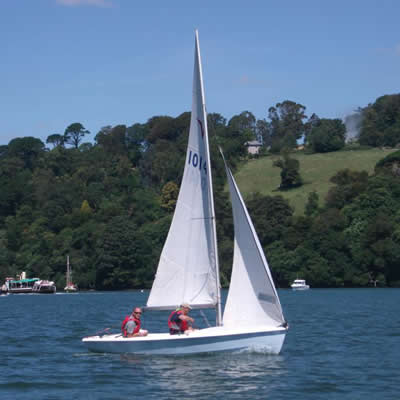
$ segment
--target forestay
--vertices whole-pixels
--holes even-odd
[[[224,159],[228,179],[235,227],[234,254],[232,273],[229,291],[223,317],[223,325],[227,327],[240,326],[279,326],[285,322],[279,300],[264,253],[245,205],[232,174]]]
[[[196,33],[195,58],[193,85],[192,110],[188,143],[184,172],[172,222],[160,259],[156,275],[148,301],[147,308],[154,309],[173,309],[184,302],[189,304],[193,307],[216,307],[218,299],[218,275],[216,263],[216,249],[214,212],[209,162],[208,136],[199,46],[197,32]]]

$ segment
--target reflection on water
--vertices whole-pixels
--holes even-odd
[[[121,361],[126,364],[127,368],[131,368],[132,375],[137,376],[137,368],[142,369],[144,374],[152,377],[153,389],[157,386],[161,394],[175,390],[185,398],[193,396],[210,396],[216,393],[246,393],[250,395],[252,391],[259,391],[262,387],[263,398],[270,391],[275,389],[280,380],[287,372],[284,357],[280,356],[260,354],[252,352],[239,352],[235,353],[204,354],[195,356],[161,357],[131,355],[127,354],[119,356]]]

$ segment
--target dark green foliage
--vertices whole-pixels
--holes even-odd
[[[387,173],[392,174],[396,176],[400,176],[400,151],[397,151],[390,154],[382,159],[376,164],[375,168],[375,172],[382,173]]]
[[[318,214],[319,204],[319,197],[317,193],[318,192],[312,191],[314,192],[310,192],[308,196],[308,200],[305,207],[305,215],[310,216],[312,216]]]
[[[266,142],[271,143],[271,151],[274,153],[279,153],[283,148],[294,149],[297,145],[297,140],[301,139],[306,134],[306,127],[302,120],[307,118],[305,114],[306,106],[287,100],[281,103],[277,103],[275,107],[270,107],[268,111],[268,117],[271,121],[269,125],[269,137]]]
[[[331,178],[331,182],[335,183],[337,185],[335,187],[329,190],[326,200],[326,203],[328,207],[341,209],[351,200],[360,194],[366,189],[368,178],[368,173],[365,171],[357,172],[359,171],[352,171],[345,169],[346,170],[341,170],[335,175]]]
[[[23,161],[26,168],[33,170],[39,157],[44,152],[45,148],[43,142],[39,139],[32,137],[25,137],[23,138],[17,138],[10,141],[8,145],[7,153],[7,157],[14,157],[19,159]]]
[[[293,215],[293,211],[286,200],[281,196],[263,196],[258,193],[254,193],[251,197],[247,199],[246,203],[257,231],[260,239],[263,244],[266,245],[282,238],[283,233],[288,220]]]
[[[53,134],[49,136],[48,136],[46,140],[47,145],[48,144],[52,144],[55,147],[64,145],[64,136],[59,134]]]
[[[345,137],[346,129],[344,123],[339,119],[320,119],[314,123],[310,132],[307,136],[307,146],[314,152],[318,152],[322,153],[327,152],[336,151],[344,147],[345,143]]]
[[[395,146],[400,143],[400,94],[396,94],[392,95],[386,95],[378,98],[375,102],[362,109],[361,113],[362,117],[362,122],[359,137],[360,144],[367,145],[375,147],[380,146]]]
[[[80,123],[74,123],[69,125],[66,129],[64,133],[63,143],[65,143],[73,145],[73,147],[77,149],[82,140],[85,135],[90,133],[89,131],[85,129],[83,125]]]
[[[127,146],[126,137],[126,125],[118,125],[114,127],[103,127],[100,131],[96,136],[95,139],[100,146],[107,152],[109,152],[115,155],[126,155],[128,150]]]
[[[48,151],[40,140],[31,137],[14,139],[6,146],[0,146],[0,279],[25,271],[28,275],[55,280],[58,287],[65,286],[66,256],[70,256],[74,281],[83,289],[122,289],[150,287],[170,224],[183,169],[191,114],[184,113],[176,118],[162,116],[152,118],[144,124],[122,125],[103,127],[96,136],[94,144],[82,143],[83,136],[88,133],[80,123],[69,125],[64,136],[50,135],[46,142],[54,147]],[[277,285],[286,287],[297,277],[307,279],[312,286],[329,287],[379,285],[400,286],[400,154],[396,152],[377,163],[374,175],[370,176],[365,172],[345,170],[339,171],[330,180],[336,185],[330,190],[326,199],[319,199],[316,192],[310,193],[304,216],[295,217],[289,203],[279,195],[274,197],[252,194],[246,202]],[[314,115],[305,123],[305,106],[287,100],[270,109],[270,122],[257,119],[247,110],[228,121],[218,113],[208,115],[210,146],[222,285],[228,286],[231,272],[234,232],[223,163],[217,148],[221,146],[233,171],[247,159],[245,142],[261,137],[277,151],[296,146],[298,138],[305,135],[316,151],[330,151],[337,147],[333,138],[343,139],[343,127],[335,120],[320,119]],[[397,143],[397,95],[380,98],[367,111],[366,125],[362,128],[382,138],[382,143]],[[282,171],[282,188],[288,189],[301,183],[298,161],[285,152],[276,164]],[[65,141],[73,147],[64,148]]]
[[[282,155],[283,159],[280,159],[274,162],[273,165],[282,169],[281,174],[281,180],[280,189],[290,189],[296,187],[301,186],[303,182],[299,172],[300,164],[298,160],[294,158],[290,158],[288,151],[283,151]]]

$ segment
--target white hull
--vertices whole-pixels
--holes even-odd
[[[303,279],[297,279],[292,283],[291,288],[294,290],[308,290],[310,287],[311,286],[307,285],[305,280]]]
[[[307,286],[297,286],[293,287],[292,285],[292,290],[307,290],[309,289],[309,285],[305,285]]]
[[[167,333],[162,333],[150,334],[146,337],[124,338],[121,334],[87,337],[82,340],[89,350],[97,352],[145,354],[152,355],[179,355],[212,352],[248,350],[260,351],[265,353],[274,354],[278,354],[281,350],[287,330],[284,328],[257,328],[244,330],[232,329],[230,330],[223,327],[215,327],[192,332],[188,335],[171,335]]]
[[[67,286],[64,288],[64,292],[77,292],[78,289],[76,287],[72,286]]]

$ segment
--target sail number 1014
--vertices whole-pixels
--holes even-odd
[[[188,160],[188,164],[196,168],[200,168],[199,169],[201,172],[203,170],[207,175],[207,172],[206,161],[200,156],[196,153],[191,151],[190,149]]]

